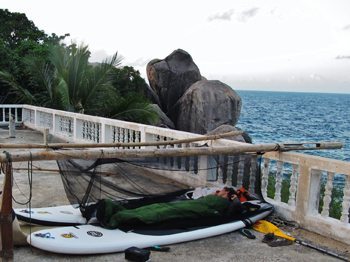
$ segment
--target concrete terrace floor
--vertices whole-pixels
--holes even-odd
[[[341,261],[341,260],[304,246],[297,244],[281,247],[271,247],[261,241],[264,235],[252,230],[251,232],[256,235],[256,239],[252,240],[248,239],[237,232],[234,232],[214,237],[180,244],[170,245],[170,252],[158,252],[152,251],[151,256],[151,261],[248,261]],[[54,206],[68,204],[59,174],[55,172],[44,171],[36,172],[33,172],[33,185],[32,190],[33,194],[32,203],[32,207],[37,207]],[[14,247],[14,261],[125,261],[124,254],[119,253],[100,255],[76,256],[72,256],[50,253],[28,246]],[[282,229],[293,236],[317,246],[329,250],[346,258],[350,261],[350,247],[346,245],[302,229],[290,227],[283,227]],[[28,164],[26,161],[21,163],[14,163],[14,168],[19,168],[24,170],[15,170],[14,175],[13,196],[20,201],[25,201],[29,194],[28,178],[26,169]],[[42,143],[43,139],[41,133],[28,129],[16,130],[16,138],[8,138],[8,130],[4,129],[0,129],[0,144],[11,143]],[[49,169],[57,169],[57,165],[55,161],[39,161],[33,163],[34,167]],[[0,177],[0,184],[2,184],[3,178],[3,174]],[[15,203],[13,207],[24,207]]]

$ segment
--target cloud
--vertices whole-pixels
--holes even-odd
[[[350,24],[345,26],[344,25],[343,30],[350,30]]]
[[[240,14],[237,19],[242,22],[244,22],[248,19],[253,17],[258,13],[259,9],[260,8],[253,7],[255,8],[251,8],[244,11],[240,13]]]
[[[211,22],[215,20],[230,21],[233,19],[234,19],[240,22],[246,22],[248,18],[249,19],[253,17],[258,13],[259,9],[260,8],[253,7],[255,8],[251,8],[238,13],[231,9],[225,12],[219,13],[217,13],[209,17],[208,16],[208,21]]]
[[[234,14],[234,10],[232,9],[231,9],[227,11],[222,13],[218,13],[213,15],[209,17],[208,16],[208,21],[210,22],[215,20],[219,20],[230,21],[233,14]]]
[[[350,55],[339,55],[334,59],[350,59]]]

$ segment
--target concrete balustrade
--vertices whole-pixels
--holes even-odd
[[[272,203],[279,214],[289,220],[297,221],[301,227],[337,240],[350,244],[350,228],[349,219],[350,197],[350,163],[342,161],[292,152],[268,152],[263,155],[261,164],[262,172],[261,181],[262,193],[266,200]],[[201,137],[201,135],[163,128],[117,120],[62,111],[26,105],[1,105],[2,115],[1,123],[6,124],[9,118],[8,114],[13,112],[15,116],[15,121],[36,130],[48,129],[51,135],[64,139],[70,142],[99,143],[167,141],[190,138]],[[205,156],[181,158],[175,157],[166,159],[165,163],[169,170],[162,170],[162,175],[168,176],[175,180],[195,186],[204,185],[214,181],[239,187],[244,184],[244,179],[248,176],[249,190],[253,191],[257,183],[254,175],[257,171],[257,155],[230,155],[228,156],[217,156],[214,164],[220,163],[219,169],[212,169],[210,162],[214,160]],[[204,143],[215,146],[236,146],[243,143],[222,139],[217,140],[175,145],[175,147],[186,147],[203,146]],[[331,217],[336,205],[340,211],[338,218]],[[174,147],[174,145],[168,145],[161,148]],[[335,189],[341,192],[335,196]],[[268,192],[272,188],[273,194]],[[170,172],[175,170],[179,172]]]
[[[350,244],[350,225],[349,220],[350,198],[350,163],[343,161],[297,153],[287,152],[269,152],[264,155],[264,165],[262,181],[263,191],[267,201],[272,203],[275,207],[278,213],[282,214],[286,219],[297,221],[304,228],[346,243]],[[267,183],[270,176],[274,176],[276,182],[274,186],[276,192],[280,191],[282,187],[282,181],[289,181],[290,186],[288,190],[289,194],[287,202],[282,202],[278,193],[271,197],[267,197]],[[281,162],[283,166],[288,164],[292,167],[291,172],[281,172]],[[329,211],[333,209],[333,214]],[[273,165],[277,165],[276,169]],[[335,214],[337,210],[339,214]]]

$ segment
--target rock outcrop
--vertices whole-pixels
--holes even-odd
[[[193,61],[192,57],[184,50],[178,49],[173,52],[163,60],[155,59],[149,62],[146,69],[149,82],[151,87],[157,94],[160,100],[160,108],[167,114],[189,87],[194,83],[201,80],[201,75],[197,65]]]
[[[153,104],[151,105],[154,110],[157,114],[159,118],[157,122],[158,123],[154,123],[155,126],[163,127],[173,129],[175,129],[175,125],[174,124],[160,108],[158,105],[159,104]]]
[[[202,134],[204,134],[224,124],[233,126],[237,123],[241,109],[241,99],[235,91],[227,85],[217,80],[201,80],[193,84],[178,101],[171,113],[173,122],[175,118],[176,128],[180,130]]]
[[[207,133],[206,135],[214,135],[226,133],[234,131],[241,131],[241,129],[235,127],[230,125],[222,125]],[[252,143],[252,140],[250,136],[249,136],[244,130],[242,135],[240,135],[229,137],[224,138],[226,139],[233,140],[235,141],[248,143]]]

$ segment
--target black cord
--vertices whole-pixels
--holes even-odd
[[[28,167],[27,165],[28,174],[27,172],[28,177],[29,193],[29,197],[28,197],[26,202],[21,202],[18,200],[16,200],[14,196],[12,198],[14,202],[20,205],[25,205],[29,204],[29,206],[31,206],[32,194],[32,188],[33,172],[32,155],[31,151],[30,153],[30,159],[28,162]],[[23,196],[25,196],[25,195],[20,189],[18,186],[19,185],[15,182],[16,185]]]

